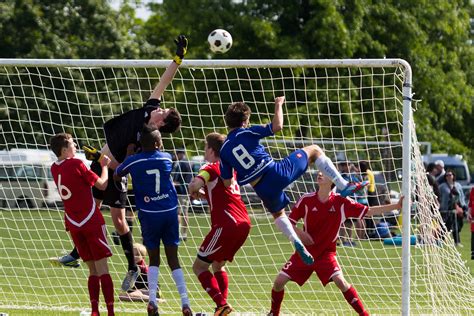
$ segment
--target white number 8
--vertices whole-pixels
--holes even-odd
[[[255,163],[255,159],[251,156],[242,144],[240,144],[234,148],[233,147],[232,152],[234,156],[244,169],[248,169],[252,167]]]

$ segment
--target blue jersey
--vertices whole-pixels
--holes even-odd
[[[130,173],[132,178],[133,188],[137,208],[142,212],[153,213],[161,213],[171,211],[177,211],[178,202],[177,198],[177,194],[171,179],[172,162],[172,158],[170,154],[158,151],[148,151],[136,154],[129,157],[116,169],[115,173],[120,176],[124,176]]]
[[[237,173],[237,180],[239,185],[244,185],[251,182],[261,176],[267,168],[274,164],[272,157],[266,152],[264,147],[260,143],[260,139],[274,134],[272,130],[272,123],[265,126],[254,126],[247,128],[239,128],[235,129],[229,133],[220,151],[221,165],[221,177],[224,179],[231,179],[233,176],[233,168]]]

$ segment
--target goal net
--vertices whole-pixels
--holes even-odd
[[[411,98],[411,69],[405,61],[394,59],[378,60],[286,60],[282,61],[246,60],[233,61],[187,60],[181,65],[175,78],[163,95],[163,107],[176,107],[183,116],[183,127],[173,135],[164,134],[164,149],[172,154],[183,146],[195,172],[202,162],[205,135],[215,131],[226,134],[223,116],[229,103],[244,100],[252,109],[251,124],[265,124],[273,118],[274,97],[285,95],[283,131],[273,138],[264,139],[263,143],[275,159],[285,158],[292,150],[310,144],[319,144],[338,167],[348,167],[354,176],[365,177],[359,162],[366,161],[377,179],[371,203],[380,204],[396,201],[403,192],[406,196],[403,214],[393,213],[344,226],[337,251],[338,259],[346,278],[357,290],[368,311],[374,314],[474,314],[474,287],[472,274],[456,249],[437,208],[436,199],[427,180],[412,119]],[[143,104],[170,62],[163,61],[38,60],[0,60],[0,119],[2,132],[1,153],[10,157],[15,148],[47,150],[50,137],[59,131],[72,134],[78,144],[100,147],[105,143],[102,124],[113,117]],[[0,161],[0,248],[1,254],[0,311],[22,309],[76,311],[89,310],[87,283],[88,271],[84,263],[78,268],[53,267],[47,259],[71,251],[72,243],[64,228],[63,211],[50,191],[49,161],[42,164],[29,158],[19,163]],[[230,279],[229,302],[240,315],[261,315],[269,311],[271,290],[274,278],[293,252],[290,243],[276,228],[252,189],[246,186],[241,189],[253,224],[250,236],[227,269]],[[181,208],[189,207],[189,225],[186,241],[179,246],[180,263],[184,271],[193,311],[212,314],[214,305],[194,275],[191,268],[200,244],[210,228],[210,218],[206,204],[182,199]],[[335,285],[323,286],[315,274],[303,287],[288,282],[281,312],[286,315],[349,314],[353,312]],[[110,240],[114,253],[109,265],[115,288],[117,311],[131,313],[144,312],[146,303],[118,301],[119,288],[127,267],[121,247]],[[180,315],[179,297],[162,253],[162,262],[159,282],[164,301],[158,305],[164,315]],[[304,193],[316,190],[316,170],[311,165],[306,173],[286,190],[294,204]],[[115,231],[107,208],[103,211],[109,234]],[[135,241],[141,242],[140,226],[135,219],[133,231]]]

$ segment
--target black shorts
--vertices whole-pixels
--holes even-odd
[[[109,207],[120,208],[125,208],[127,205],[127,177],[122,177],[121,181],[114,181],[113,178],[114,171],[112,169],[108,169],[108,173],[109,179],[107,187],[104,191],[98,189],[94,186],[92,189],[94,198],[102,200],[104,205],[108,205]],[[98,162],[92,162],[91,166],[91,170],[95,173],[100,176],[102,168]]]

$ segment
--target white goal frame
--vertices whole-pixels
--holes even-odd
[[[285,67],[316,67],[335,68],[340,67],[401,68],[404,74],[403,83],[403,134],[402,175],[407,181],[403,181],[402,188],[403,195],[407,198],[403,201],[402,248],[402,288],[401,305],[402,315],[410,315],[410,252],[411,218],[410,214],[411,204],[410,193],[412,189],[412,181],[407,180],[411,178],[411,170],[412,142],[411,128],[413,123],[412,108],[412,71],[408,62],[402,59],[344,59],[334,60],[318,59],[296,60],[191,60],[185,59],[179,68],[211,68],[215,67],[222,68],[235,68],[256,67],[260,68]],[[0,59],[0,67],[107,67],[138,68],[152,67],[163,68],[169,66],[169,60],[69,60],[53,59],[49,60],[39,59]]]

